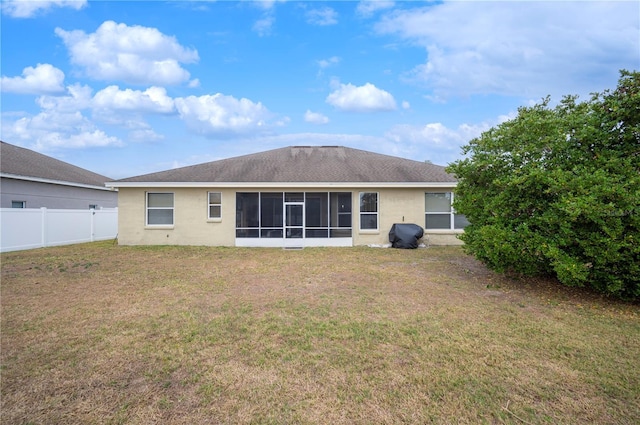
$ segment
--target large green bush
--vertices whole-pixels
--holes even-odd
[[[549,107],[549,97],[536,106],[519,108],[517,117],[489,130],[467,144],[463,149],[466,159],[456,161],[447,169],[459,178],[454,207],[460,213],[465,214],[472,224],[466,228],[461,238],[465,243],[466,250],[495,270],[532,274],[553,274],[566,286],[590,286],[602,292],[626,298],[640,298],[640,73],[622,71],[617,88],[593,95],[589,101],[578,102],[576,97],[567,96],[555,107]]]

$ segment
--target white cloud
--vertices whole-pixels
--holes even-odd
[[[452,129],[441,123],[429,123],[422,125],[398,125],[391,128],[381,136],[339,133],[303,133],[273,134],[262,136],[258,138],[236,138],[228,148],[228,152],[235,152],[237,155],[290,145],[299,145],[302,139],[306,145],[339,145],[422,161],[429,160],[438,165],[446,165],[461,158],[461,147],[474,138],[498,124],[514,117],[517,113],[513,112],[507,115],[502,115],[492,120],[476,124],[462,124]]]
[[[167,95],[166,90],[160,87],[151,87],[144,91],[126,89],[121,91],[118,86],[110,86],[98,92],[92,97],[92,88],[76,84],[67,87],[68,96],[41,96],[36,99],[36,103],[42,108],[43,115],[39,114],[34,119],[33,127],[40,117],[69,117],[72,112],[78,117],[81,110],[88,109],[92,110],[92,118],[104,124],[129,130],[129,141],[152,141],[160,139],[164,136],[155,133],[143,118],[143,114],[172,114],[176,112],[173,99]],[[89,129],[93,128],[88,119],[83,119],[73,123],[68,122],[65,131],[72,132],[72,127],[81,125]],[[61,122],[65,122],[64,118]]]
[[[446,2],[417,9],[393,11],[376,25],[378,33],[393,34],[426,48],[427,60],[409,73],[408,78],[431,89],[436,97],[463,96],[478,94],[500,94],[539,98],[549,94],[556,96],[567,94],[587,95],[592,91],[598,91],[616,81],[621,68],[636,68],[640,60],[640,2]]]
[[[417,160],[430,160],[435,164],[445,165],[460,157],[461,147],[474,138],[478,137],[497,123],[462,124],[455,128],[448,128],[440,122],[426,124],[422,126],[406,125],[396,125],[385,133],[385,138],[401,148],[404,153],[422,157]],[[501,122],[505,117],[499,117],[497,121]]]
[[[287,116],[282,116],[282,117],[278,119],[273,122],[273,125],[277,127],[284,127],[288,125],[290,123],[291,119]]]
[[[334,9],[327,7],[322,8],[314,9],[307,10],[305,14],[307,21],[307,23],[320,26],[326,26],[333,25],[337,24],[337,20],[338,14]]]
[[[340,79],[336,77],[332,77],[330,80],[329,85],[330,89],[335,90],[333,91],[340,89],[342,84],[341,85]]]
[[[36,68],[30,67],[23,68],[22,77],[8,77],[2,76],[0,83],[3,92],[8,92],[30,94],[52,94],[65,92],[63,83],[65,76],[61,70],[49,64],[37,64]]]
[[[327,68],[331,66],[339,63],[341,59],[337,56],[333,56],[327,59],[318,60],[317,63],[320,68],[323,69]]]
[[[397,141],[402,141],[410,143],[421,143],[436,148],[451,147],[456,149],[464,143],[478,136],[483,132],[490,128],[488,124],[476,125],[461,124],[457,129],[451,129],[445,126],[441,123],[429,123],[423,126],[401,125],[394,126],[390,131],[386,133],[386,136]]]
[[[394,1],[376,0],[364,0],[359,2],[355,12],[364,17],[370,17],[376,12],[394,7],[395,3]]]
[[[97,92],[93,99],[93,106],[98,109],[128,111],[167,114],[174,112],[174,102],[172,98],[167,95],[166,89],[153,86],[144,91],[126,89],[121,91],[118,86],[110,86],[98,92]]]
[[[315,124],[326,124],[329,122],[329,118],[322,114],[314,112],[307,110],[304,115],[304,119],[306,123],[307,122]]]
[[[245,0],[252,2],[250,3],[262,9],[269,10],[273,8],[275,6],[276,2],[283,2],[286,0]]]
[[[81,131],[93,130],[93,124],[78,111],[72,112],[60,112],[52,110],[50,111],[42,111],[36,115],[30,118],[28,117],[22,118],[20,126],[23,128],[29,128],[37,132],[66,132],[72,129],[77,129]]]
[[[117,137],[109,136],[99,129],[78,111],[74,112],[43,111],[34,116],[24,116],[12,122],[3,119],[2,125],[3,135],[7,140],[24,141],[37,150],[44,151],[59,148],[82,148],[98,146],[119,146],[123,144]]]
[[[402,101],[402,105],[401,103],[403,109],[407,110],[411,108],[411,106],[409,102],[407,101]]]
[[[252,29],[255,32],[261,37],[268,36],[270,35],[275,24],[275,17],[274,13],[275,3],[287,1],[285,0],[245,0],[254,6],[262,10],[263,10],[262,18],[258,20],[253,24]]]
[[[167,95],[166,89],[159,87],[151,87],[143,91],[128,89],[120,90],[118,86],[110,86],[92,95],[92,89],[85,85],[75,84],[67,87],[67,95],[63,96],[42,95],[36,98],[36,104],[42,109],[36,116],[21,116],[12,122],[6,118],[11,114],[3,114],[2,131],[3,137],[28,142],[41,149],[68,147],[73,148],[94,146],[121,145],[122,141],[116,137],[109,136],[80,112],[86,109],[92,111],[92,120],[98,120],[103,124],[128,130],[128,140],[136,142],[143,141],[155,141],[165,137],[156,133],[144,119],[143,114],[176,114],[174,100]],[[85,143],[80,139],[86,137]]]
[[[44,95],[37,98],[36,102],[42,109],[49,110],[54,110],[60,112],[72,112],[82,110],[90,107],[91,101],[92,90],[89,86],[81,85],[76,83],[76,84],[67,87],[68,96],[54,96]]]
[[[266,36],[270,34],[274,23],[275,19],[272,15],[268,14],[263,17],[263,18],[256,21],[251,29],[255,32],[260,36]]]
[[[79,133],[67,135],[60,133],[52,132],[44,135],[38,139],[34,149],[44,151],[56,148],[83,148],[94,147],[117,146],[122,146],[122,142],[117,137],[109,136],[101,130],[96,130],[89,132],[87,131]]]
[[[125,82],[135,84],[173,85],[188,81],[191,76],[179,63],[193,63],[199,60],[197,50],[182,47],[174,37],[165,35],[154,28],[118,24],[112,21],[105,21],[93,34],[87,34],[82,30],[66,31],[57,27],[55,33],[62,39],[69,51],[72,63],[81,67],[89,77],[100,80]]]
[[[7,0],[2,2],[2,12],[10,17],[19,18],[30,18],[34,16],[39,12],[46,12],[53,7],[66,7],[78,10],[87,5],[87,0],[14,0]]]
[[[192,96],[175,99],[175,105],[179,114],[189,129],[199,134],[210,135],[228,136],[236,134],[246,134],[255,132],[259,133],[265,131],[268,127],[267,119],[272,115],[260,102],[255,103],[245,98],[239,99],[218,93],[214,95],[206,95],[198,97]]]
[[[142,142],[146,143],[160,140],[164,139],[164,136],[157,133],[151,128],[143,128],[139,129],[133,130],[128,133],[128,139],[134,142]]]
[[[317,75],[320,78],[323,74],[325,69],[337,64],[342,60],[337,56],[333,56],[327,59],[317,60],[316,62],[319,68]]]
[[[351,84],[340,84],[338,88],[326,98],[326,102],[339,109],[344,111],[363,112],[390,111],[396,109],[396,103],[392,95],[388,92],[378,88],[369,82],[362,86],[355,86]]]

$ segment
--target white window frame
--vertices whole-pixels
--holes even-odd
[[[465,228],[455,228],[455,218],[457,214],[453,206],[455,194],[450,191],[448,192],[425,192],[425,231],[463,231]],[[427,211],[426,199],[428,194],[448,194],[450,202],[448,211]],[[449,226],[446,228],[429,228],[426,223],[428,215],[445,215],[446,213],[449,217]]]
[[[222,192],[218,191],[208,191],[207,194],[207,213],[208,221],[217,222],[222,221]],[[211,194],[219,194],[220,200],[218,203],[211,203]],[[219,216],[211,216],[211,207],[215,207],[215,206],[219,207]]]
[[[358,201],[359,214],[358,221],[360,232],[378,232],[380,224],[379,219],[380,203],[380,199],[379,192],[359,192]],[[376,202],[375,204],[376,208],[376,212],[368,211],[362,211],[362,197],[366,194],[376,194]],[[376,228],[362,228],[362,220],[363,216],[375,216],[376,224]]]
[[[175,221],[175,192],[145,192],[145,226],[155,228],[173,228]],[[161,224],[149,224],[148,219],[150,210],[171,210],[171,223],[169,224],[165,223]],[[156,194],[172,194],[172,207],[149,207],[149,195],[153,195]]]

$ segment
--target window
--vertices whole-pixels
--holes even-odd
[[[26,201],[11,201],[11,208],[26,208]]]
[[[146,225],[153,226],[174,225],[174,193],[151,193],[147,192],[147,204]]]
[[[374,192],[360,192],[360,230],[378,230],[378,193]]]
[[[465,216],[461,214],[456,214],[452,206],[454,196],[452,192],[444,192],[442,193],[425,193],[425,229],[443,229],[447,230],[458,229],[464,229],[469,223]]]
[[[309,192],[306,193],[305,208],[305,223],[306,229],[305,236],[308,238],[327,238],[329,231],[329,219],[328,198],[329,194],[326,192],[317,193]]]
[[[277,192],[275,193],[260,193],[260,212],[261,228],[260,235],[264,238],[283,238],[283,196],[282,192]]]
[[[332,192],[330,195],[330,237],[351,237],[352,217],[352,194],[349,192]]]
[[[238,192],[236,195],[236,237],[259,237],[259,193],[244,193]]]
[[[208,192],[208,219],[221,219],[221,192]]]

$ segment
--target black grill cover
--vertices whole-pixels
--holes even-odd
[[[392,225],[392,227],[389,233],[389,241],[392,245],[395,248],[414,249],[418,247],[418,240],[423,237],[424,232],[422,227],[416,224],[402,223],[397,223]]]

